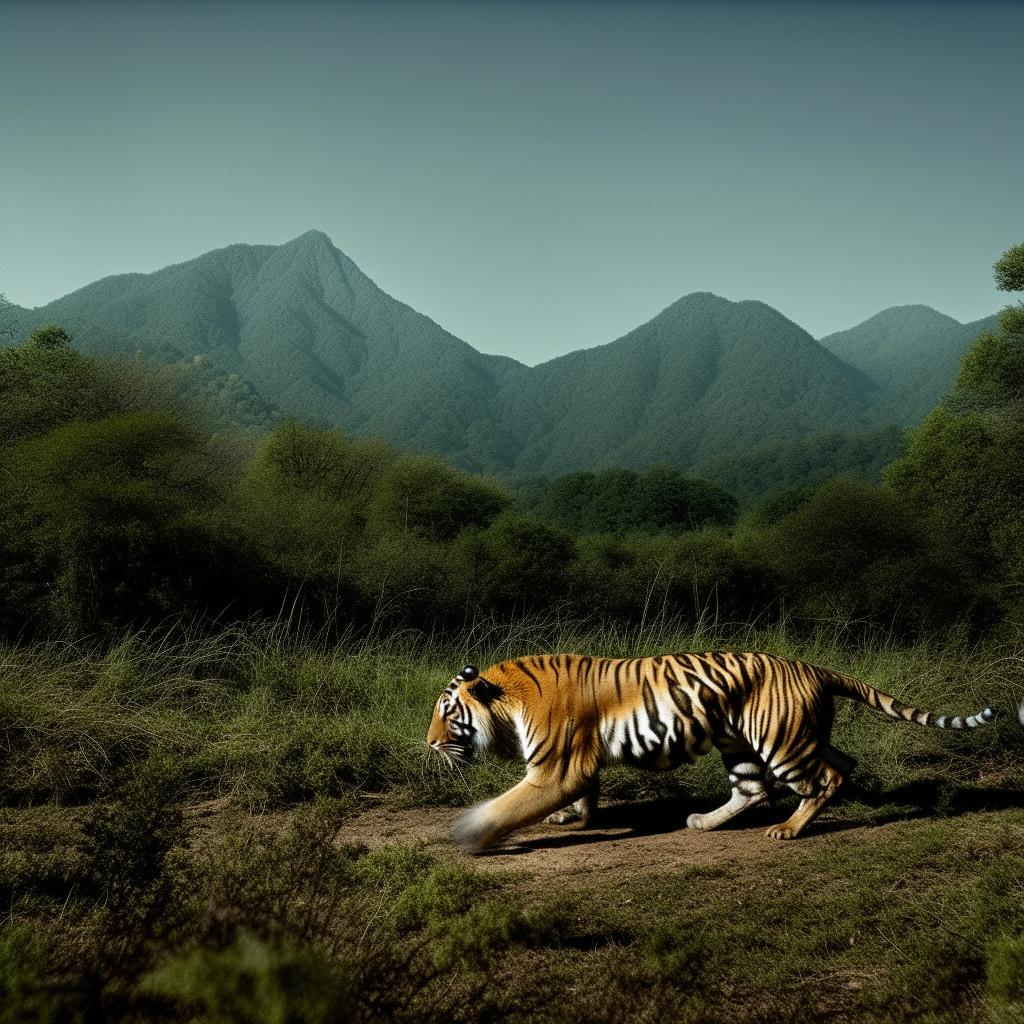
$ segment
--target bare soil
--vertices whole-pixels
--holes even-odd
[[[561,881],[574,888],[615,883],[620,879],[689,868],[769,864],[793,855],[796,847],[805,851],[843,840],[839,833],[855,827],[859,841],[879,840],[906,821],[875,826],[855,825],[824,813],[800,840],[784,842],[766,838],[766,828],[785,817],[784,811],[768,808],[753,810],[724,828],[706,833],[685,828],[685,818],[690,809],[682,801],[666,800],[616,803],[601,807],[587,830],[544,823],[522,830],[494,849],[476,856],[460,853],[450,839],[450,829],[462,809],[400,807],[384,798],[345,824],[338,840],[374,846],[397,843],[419,845],[427,851],[462,861],[481,871],[524,872],[546,882]]]

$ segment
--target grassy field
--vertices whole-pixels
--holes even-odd
[[[485,872],[461,855],[403,840],[366,847],[345,842],[345,828],[370,798],[417,815],[470,802],[505,787],[522,769],[491,760],[460,772],[441,768],[422,743],[437,692],[460,666],[543,649],[618,655],[717,648],[769,650],[849,671],[908,702],[949,712],[1015,708],[1024,690],[1019,647],[971,648],[956,637],[908,648],[880,640],[848,645],[839,631],[799,640],[783,631],[597,631],[550,623],[478,630],[454,643],[411,635],[328,644],[271,625],[193,637],[181,631],[92,645],[56,643],[0,650],[0,751],[0,1020],[411,1021],[827,1020],[1016,1021],[1024,1019],[1024,733],[1013,714],[967,736],[896,725],[855,704],[841,706],[834,737],[860,763],[834,816],[842,827],[750,859],[550,883],[523,869]],[[613,800],[713,800],[728,788],[716,754],[667,776],[611,770],[606,791]],[[213,801],[219,812],[199,827],[193,810]]]

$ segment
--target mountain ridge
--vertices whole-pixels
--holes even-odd
[[[129,273],[105,277],[23,314],[28,330],[45,322],[62,322],[76,337],[76,345],[87,353],[138,353],[173,364],[202,356],[220,372],[236,375],[282,413],[339,427],[354,434],[375,434],[403,447],[440,454],[470,470],[508,474],[555,473],[617,464],[637,468],[663,460],[686,468],[770,441],[800,441],[828,429],[864,430],[883,422],[913,422],[926,396],[949,387],[970,328],[926,306],[892,307],[854,327],[819,340],[762,300],[728,300],[709,292],[690,292],[618,339],[528,366],[510,357],[483,353],[382,289],[321,231],[312,229],[281,245],[232,244],[147,274]],[[939,323],[943,351],[938,374],[931,358],[909,368],[892,355],[892,341],[903,331],[915,353],[927,342],[927,322]]]

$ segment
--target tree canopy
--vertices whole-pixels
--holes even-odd
[[[888,470],[887,480],[935,530],[940,532],[973,567],[972,574],[985,594],[994,618],[1024,608],[1024,471],[1024,322],[1020,307],[1010,307],[1003,314],[996,329],[982,333],[966,355],[951,394],[920,426],[909,434],[906,454]],[[996,265],[996,282],[1004,290],[1024,290],[1024,246],[1017,246],[1005,252]]]
[[[712,525],[725,526],[736,520],[737,502],[729,493],[709,481],[685,475],[669,465],[653,465],[642,473],[620,468],[609,468],[596,473],[584,472],[571,473],[550,481],[538,480],[528,482],[520,489],[519,498],[524,511],[572,533],[654,533],[665,531],[690,530]]]

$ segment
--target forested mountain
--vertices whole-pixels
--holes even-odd
[[[540,420],[517,461],[520,468],[547,473],[609,465],[641,467],[661,460],[688,467],[716,455],[738,451],[767,439],[795,440],[834,426],[861,426],[867,424],[870,381],[825,350],[807,333],[767,305],[755,301],[731,302],[708,293],[694,293],[677,301],[652,320],[610,344],[569,354],[529,370],[523,385],[543,407]]]
[[[873,402],[873,415],[877,422],[889,421],[905,425],[917,423],[949,390],[960,362],[971,343],[981,332],[995,326],[997,315],[965,325],[925,305],[906,305],[886,309],[855,327],[822,338],[820,343],[847,363],[869,376],[879,386]]]
[[[188,389],[216,392],[219,418],[237,417],[248,425],[286,415],[337,426],[356,436],[375,435],[408,449],[435,452],[470,470],[520,476],[668,462],[689,469],[768,445],[800,444],[827,431],[865,431],[885,422],[915,423],[951,383],[957,360],[981,325],[962,325],[925,307],[900,307],[820,343],[771,307],[756,301],[731,302],[708,293],[689,294],[619,340],[529,367],[510,359],[481,353],[384,292],[322,233],[313,230],[282,246],[234,245],[150,274],[128,274],[103,279],[38,309],[17,311],[20,334],[51,322],[65,326],[85,353],[135,354],[181,366]]]
[[[320,232],[311,231],[280,247],[235,245],[147,275],[131,274],[104,279],[18,318],[25,331],[46,322],[59,322],[74,334],[77,347],[88,353],[136,351],[169,362],[200,355],[210,364],[250,382],[262,398],[289,415],[337,425],[359,435],[374,434],[411,449],[438,451],[469,468],[494,468],[508,463],[514,454],[506,449],[489,395],[514,361],[479,353],[428,319],[384,293]]]

